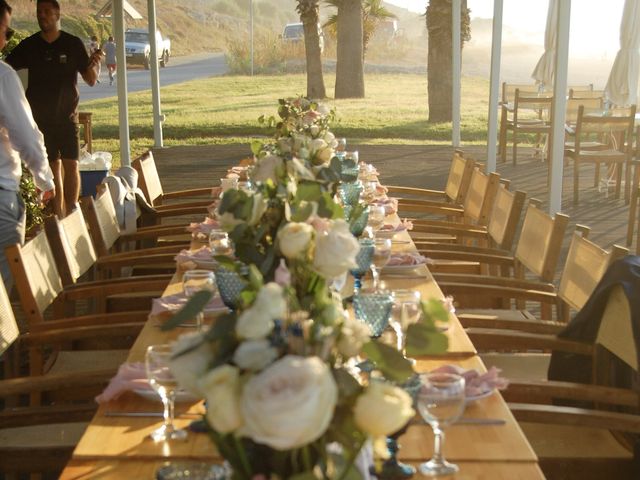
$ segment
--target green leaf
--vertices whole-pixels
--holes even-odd
[[[409,379],[414,373],[411,362],[404,357],[399,351],[392,347],[374,340],[371,340],[363,346],[362,350],[366,357],[376,365],[376,368],[382,372],[386,379],[398,383],[403,383]]]
[[[343,368],[334,370],[334,378],[340,392],[339,398],[344,399],[358,395],[362,391],[362,387],[354,377],[347,371]]]
[[[421,306],[423,314],[423,319],[422,321],[429,325],[433,329],[435,329],[435,321],[444,322],[448,322],[449,317],[449,313],[445,307],[442,301],[432,298],[427,301],[421,303]]]
[[[418,322],[409,326],[407,330],[406,339],[407,337],[406,351],[408,356],[437,355],[445,353],[448,347],[448,337],[443,333],[429,325],[422,322]]]
[[[315,182],[310,182],[301,182],[298,186],[295,198],[297,202],[308,201],[317,201],[321,197],[323,193],[322,188],[320,184]]]
[[[171,330],[177,327],[181,324],[194,318],[198,313],[202,312],[213,296],[213,292],[204,290],[197,292],[188,300],[186,304],[161,326],[161,331],[166,331]]]
[[[324,192],[320,198],[318,205],[318,214],[320,217],[332,219],[340,218],[344,218],[344,212],[343,207],[336,203],[328,192]]]
[[[263,147],[263,142],[259,140],[253,140],[251,143],[251,152],[255,155],[257,156],[259,154]],[[260,123],[264,123],[264,115],[262,115],[259,119]]]
[[[252,263],[249,267],[249,282],[251,286],[255,291],[259,291],[263,285],[264,281],[263,277],[259,269]]]
[[[216,255],[212,257],[215,259],[219,266],[227,270],[232,271],[239,272],[239,264],[235,260],[230,257],[223,255]]]
[[[334,156],[331,160],[329,166],[338,176],[342,171],[342,162],[338,157]]]
[[[205,335],[208,340],[217,340],[224,336],[234,335],[235,330],[236,318],[236,313],[227,313],[217,317],[215,321],[211,327]]]
[[[318,478],[313,472],[306,472],[287,477],[291,480],[319,480],[319,476]]]
[[[292,210],[291,221],[296,222],[303,222],[307,220],[313,211],[313,202],[301,202],[293,207]]]

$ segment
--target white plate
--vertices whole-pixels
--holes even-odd
[[[408,273],[425,264],[425,262],[412,265],[389,265],[385,266],[382,270],[383,273]]]
[[[133,389],[133,392],[140,396],[148,400],[156,402],[161,402],[161,398],[155,390],[149,389]],[[175,400],[176,403],[194,403],[200,399],[196,396],[183,390],[177,392]]]
[[[476,401],[487,397],[493,394],[496,390],[497,389],[493,388],[476,395],[468,396],[467,395],[465,399],[467,404],[472,403]]]

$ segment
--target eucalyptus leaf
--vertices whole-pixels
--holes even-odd
[[[344,399],[358,395],[362,391],[362,387],[359,383],[348,371],[343,368],[339,368],[334,370],[334,378],[340,392],[339,398]]]
[[[212,257],[215,259],[219,266],[227,270],[232,271],[238,272],[240,267],[239,264],[230,257],[223,255],[216,255]]]
[[[215,321],[211,327],[205,335],[208,340],[217,340],[224,336],[234,335],[236,322],[236,313],[227,313],[217,317]]]
[[[198,313],[202,312],[213,296],[213,292],[204,290],[197,292],[189,298],[185,305],[179,310],[168,320],[161,326],[161,331],[166,331],[171,330],[179,326],[179,325],[196,317]]]
[[[448,347],[448,337],[443,333],[429,325],[422,322],[418,322],[409,326],[407,330],[406,339],[407,337],[406,349],[407,355],[412,356],[433,355],[437,355],[445,353]]]
[[[255,291],[259,291],[263,284],[264,283],[263,276],[260,271],[255,264],[249,264],[249,281],[251,286]]]
[[[339,175],[341,173],[342,169],[342,161],[337,156],[333,156],[329,164],[329,168],[331,168],[335,173]]]
[[[374,340],[371,340],[363,346],[362,350],[366,357],[376,365],[376,368],[382,372],[386,379],[398,383],[403,383],[409,379],[414,373],[411,362],[404,357],[398,350],[390,346]]]
[[[318,201],[323,193],[321,185],[316,182],[312,182],[307,181],[299,183],[296,194],[295,198],[297,202],[305,201]]]
[[[421,303],[422,312],[423,312],[422,321],[426,323],[435,329],[435,321],[444,322],[448,322],[449,317],[449,313],[445,307],[442,301],[438,300],[434,298],[432,298],[427,301]]]
[[[302,222],[306,221],[313,212],[314,208],[313,207],[314,204],[311,202],[301,202],[295,206],[292,210],[291,221],[296,222]]]
[[[257,156],[259,154],[263,147],[263,142],[259,140],[253,140],[251,143],[251,152],[255,155]],[[264,115],[262,115],[259,120],[261,124],[262,123],[264,122]]]

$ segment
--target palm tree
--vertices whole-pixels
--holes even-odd
[[[384,7],[381,0],[363,0],[362,17],[363,15],[363,57],[366,53],[369,42],[380,24],[386,20],[398,18],[394,14]],[[323,26],[331,31],[335,32],[337,24],[337,13],[330,16]],[[342,0],[325,0],[325,3],[337,9]]]
[[[298,0],[296,9],[303,24],[304,32],[307,79],[307,97],[314,99],[321,99],[326,97],[326,91],[323,78],[319,31],[318,32],[319,16],[319,0]]]
[[[337,54],[335,98],[363,98],[365,94],[364,83],[363,38],[363,21],[361,0],[336,0],[338,9],[337,18]]]
[[[426,23],[428,31],[428,88],[429,122],[446,122],[452,120],[452,75],[453,71],[452,62],[452,0],[430,0],[426,12]],[[461,46],[470,39],[470,11],[467,7],[467,0],[462,0],[461,11]]]

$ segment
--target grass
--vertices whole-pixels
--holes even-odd
[[[252,137],[270,135],[271,130],[258,124],[257,118],[262,115],[276,115],[277,99],[302,94],[306,91],[306,75],[291,74],[284,76],[224,76],[192,81],[167,87],[161,89],[162,110],[166,117],[163,129],[165,146],[249,142]],[[444,143],[450,141],[451,123],[428,123],[427,79],[425,75],[409,74],[366,74],[366,99],[325,100],[337,111],[337,119],[333,129],[337,136],[343,136],[356,143],[417,144]],[[486,142],[486,122],[488,107],[488,80],[464,77],[462,89],[462,141],[467,144]],[[100,150],[112,152],[117,163],[119,155],[119,140],[117,102],[115,98],[81,102],[80,110],[93,112],[94,151]],[[132,158],[153,146],[151,92],[140,92],[129,95],[129,111]],[[336,76],[327,73],[325,80],[328,92],[332,92]]]

